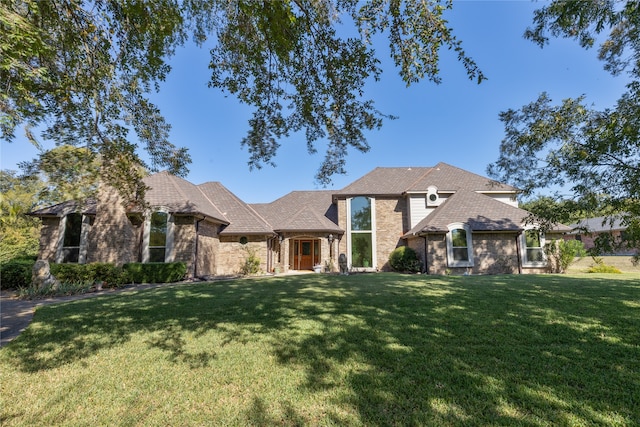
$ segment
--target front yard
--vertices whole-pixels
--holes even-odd
[[[640,424],[640,273],[618,275],[574,275],[437,277],[416,275],[380,274],[345,276],[313,275],[254,279],[178,286],[99,297],[39,308],[29,329],[0,351],[0,425],[348,425],[479,425],[530,426],[563,425],[607,425],[628,426]]]

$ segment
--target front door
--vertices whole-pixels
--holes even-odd
[[[314,265],[319,261],[319,246],[317,240],[300,239],[293,242],[293,250],[294,254],[293,259],[293,264],[292,268],[296,270],[312,270]]]

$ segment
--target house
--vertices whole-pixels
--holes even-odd
[[[603,216],[599,217],[584,219],[576,223],[567,226],[573,230],[569,234],[565,235],[565,239],[573,239],[581,241],[584,245],[585,249],[589,250],[595,248],[595,241],[597,238],[606,239],[610,244],[612,251],[611,255],[635,255],[638,250],[628,246],[624,243],[627,239],[627,227],[623,222],[621,215],[615,215],[610,217]]]
[[[189,277],[222,276],[236,274],[250,252],[260,259],[262,271],[269,272],[311,269],[318,265],[335,271],[339,254],[345,254],[350,270],[363,271],[389,270],[388,257],[395,248],[405,245],[415,249],[422,263],[424,272],[431,274],[455,274],[538,273],[546,270],[545,243],[571,229],[560,224],[545,235],[525,223],[528,212],[518,208],[515,188],[440,162],[434,167],[377,168],[344,188],[336,191],[294,191],[270,203],[246,204],[218,181],[196,185],[163,171],[143,178],[147,187],[146,200],[151,209],[147,212],[125,209],[114,190],[101,187],[96,200],[79,207],[75,202],[67,202],[35,211],[31,214],[42,219],[40,258],[55,262],[162,262],[181,261],[187,264]]]

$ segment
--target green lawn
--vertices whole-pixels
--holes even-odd
[[[32,324],[22,335],[0,351],[0,425],[175,425],[334,425],[339,426],[426,425],[503,426],[594,425],[640,426],[640,274],[440,277],[414,275],[372,274],[348,276],[311,275],[254,279],[177,286],[99,297],[39,308]]]

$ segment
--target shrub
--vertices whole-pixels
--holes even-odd
[[[172,263],[129,263],[124,265],[123,269],[128,280],[134,283],[167,283],[180,281],[186,276],[186,264],[182,262],[174,262]]]
[[[240,268],[240,274],[245,275],[257,275],[260,271],[260,259],[257,255],[257,250],[251,247],[245,246],[244,249],[247,253],[247,256],[244,262]]]
[[[576,258],[581,258],[587,255],[587,253],[582,242],[577,240],[553,240],[551,244],[547,245],[545,249],[547,254],[551,261],[550,266],[553,273],[564,273],[570,265],[574,262]]]
[[[389,257],[389,265],[394,271],[403,272],[419,272],[421,268],[421,263],[417,256],[416,252],[411,247],[401,246],[392,251]]]
[[[587,273],[604,273],[619,274],[623,273],[617,268],[613,266],[605,264],[602,258],[593,256],[594,263],[587,271]]]
[[[16,259],[0,264],[0,289],[14,289],[27,287],[31,284],[32,272],[35,261],[30,258],[14,258]]]
[[[66,263],[62,264],[51,264],[50,271],[59,280],[61,284],[93,284],[97,282],[102,282],[104,287],[117,287],[127,283],[127,277],[122,268],[108,263],[97,263],[83,264]]]

